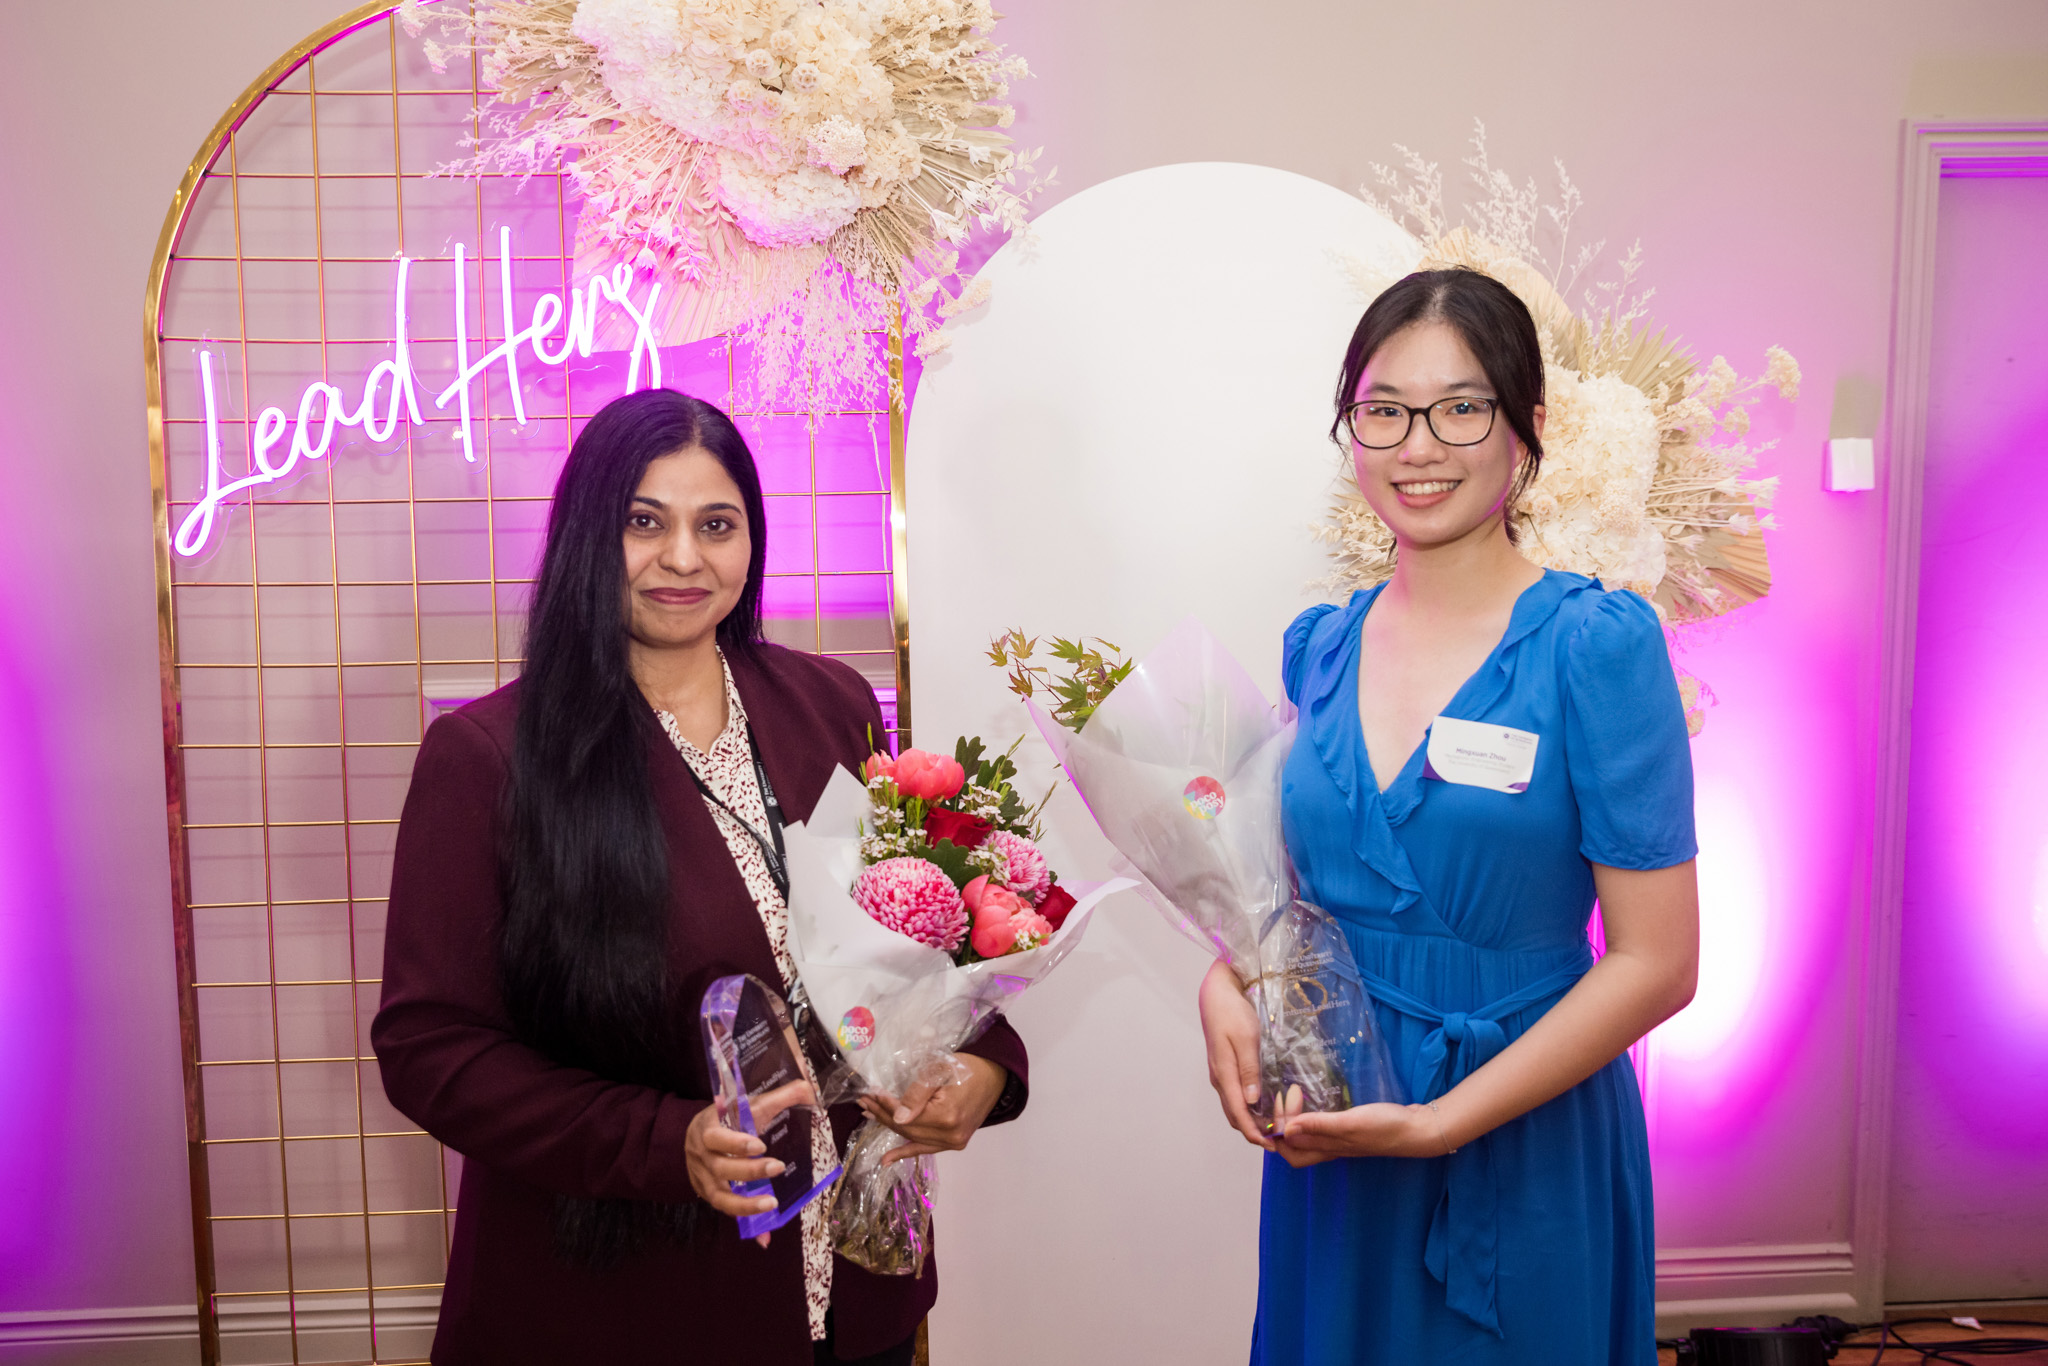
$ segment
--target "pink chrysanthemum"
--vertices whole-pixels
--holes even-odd
[[[1006,831],[998,831],[990,836],[985,845],[1005,856],[1007,870],[1005,884],[1018,895],[1035,906],[1052,886],[1052,876],[1046,858],[1036,844],[1030,840]]]
[[[935,865],[915,857],[895,857],[867,867],[858,877],[851,894],[864,911],[878,923],[927,945],[951,953],[958,949],[967,932],[969,919],[962,897],[948,876]]]

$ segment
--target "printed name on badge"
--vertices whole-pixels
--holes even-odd
[[[1432,724],[1426,749],[1424,777],[1514,794],[1526,791],[1533,775],[1534,761],[1540,737],[1535,733],[1491,723],[1464,720],[1439,715]]]

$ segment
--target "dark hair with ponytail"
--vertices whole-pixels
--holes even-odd
[[[1517,539],[1512,509],[1538,473],[1543,453],[1533,413],[1545,400],[1545,375],[1539,338],[1529,309],[1505,284],[1477,271],[1459,268],[1411,273],[1384,290],[1365,311],[1348,346],[1340,372],[1335,400],[1337,412],[1330,437],[1343,444],[1342,418],[1372,357],[1396,334],[1417,323],[1440,321],[1454,329],[1484,370],[1502,415],[1526,452],[1503,504],[1503,526],[1511,544]]]
[[[670,871],[645,759],[651,713],[629,670],[624,535],[632,498],[652,460],[699,448],[717,460],[741,492],[751,544],[746,586],[715,634],[724,649],[748,655],[758,646],[766,544],[765,512],[754,458],[730,418],[709,403],[664,389],[624,396],[600,409],[576,439],[556,485],[530,608],[499,854],[504,913],[499,958],[505,1004],[519,1038],[546,1056],[615,1080],[662,1087],[675,1086],[674,1050],[692,1044],[669,1029],[667,947]],[[557,1249],[571,1261],[595,1266],[614,1260],[655,1229],[687,1232],[686,1209],[564,1198],[557,1203]]]

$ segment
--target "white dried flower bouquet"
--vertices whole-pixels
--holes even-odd
[[[1405,260],[1347,260],[1353,280],[1372,294],[1406,271],[1463,267],[1480,271],[1506,284],[1530,308],[1544,352],[1547,412],[1540,472],[1512,510],[1522,553],[1538,565],[1582,573],[1642,594],[1673,629],[1705,621],[1765,596],[1772,582],[1763,535],[1778,480],[1748,476],[1762,445],[1748,446],[1749,406],[1770,392],[1796,399],[1801,375],[1790,353],[1771,346],[1763,375],[1745,380],[1719,355],[1704,369],[1646,318],[1651,290],[1639,286],[1640,248],[1620,258],[1613,277],[1586,290],[1583,311],[1566,304],[1565,295],[1602,254],[1598,243],[1565,257],[1580,196],[1559,163],[1557,202],[1546,205],[1533,180],[1520,185],[1488,162],[1482,125],[1466,163],[1481,194],[1462,226],[1450,227],[1439,167],[1402,148],[1402,167],[1373,166],[1380,190],[1362,192],[1387,218],[1414,226],[1418,249]],[[1392,575],[1396,543],[1347,475],[1328,519],[1315,533],[1330,544],[1336,564],[1329,587],[1366,588]],[[1680,675],[1690,726],[1701,725],[1699,682]],[[1554,261],[1538,245],[1545,225],[1558,242]]]
[[[658,322],[665,345],[736,330],[756,346],[762,388],[815,407],[819,396],[858,390],[871,366],[866,334],[892,326],[899,304],[908,304],[904,324],[926,352],[943,345],[943,323],[984,296],[958,270],[958,246],[976,224],[1014,233],[1023,227],[1038,154],[1011,148],[1008,83],[1029,73],[990,37],[996,18],[986,0],[476,0],[473,13],[443,20],[455,44],[426,43],[430,60],[477,53],[483,81],[511,111],[493,114],[471,158],[445,169],[463,174],[565,171],[584,198],[575,240],[579,274],[626,262],[671,281]],[[425,23],[417,0],[406,0],[399,13],[416,34]]]

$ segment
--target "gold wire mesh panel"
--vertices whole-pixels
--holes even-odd
[[[472,362],[505,340],[508,296],[523,326],[538,295],[573,299],[569,251],[576,205],[561,176],[471,181],[430,176],[479,131],[480,94],[473,64],[436,74],[380,4],[350,13],[285,56],[222,118],[173,203],[151,279],[148,351],[169,800],[202,1344],[206,1362],[423,1361],[438,1304],[460,1161],[387,1105],[369,1046],[395,827],[421,732],[434,716],[516,676],[523,610],[552,483],[580,422],[626,387],[628,356],[603,354],[494,366],[466,387],[468,442],[460,401],[437,407],[462,338]],[[847,658],[874,682],[893,725],[907,731],[907,610],[902,591],[902,414],[887,403],[887,375],[902,365],[900,337],[875,338],[874,389],[856,407],[818,420],[742,405],[747,358],[725,339],[662,351],[663,382],[733,410],[761,465],[769,513],[768,633],[777,642]],[[422,420],[340,427],[316,455],[323,401],[300,403],[309,384],[332,384],[326,405],[354,411],[376,366],[404,359],[406,335]],[[254,484],[208,507],[208,492],[253,474]],[[391,372],[374,406],[399,402]],[[302,428],[310,449],[286,458]]]

